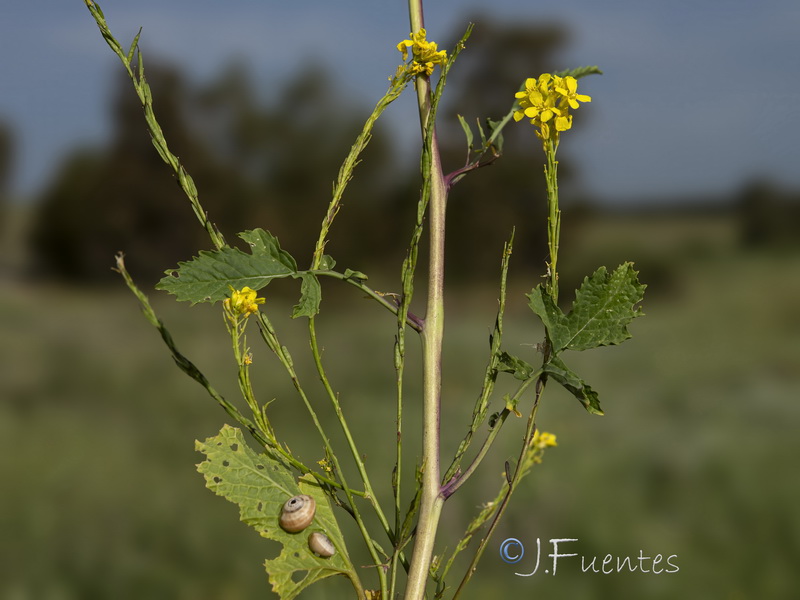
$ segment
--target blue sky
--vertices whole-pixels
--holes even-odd
[[[635,202],[641,198],[666,198],[699,193],[732,194],[753,177],[768,177],[785,186],[800,187],[800,3],[795,0],[605,0],[564,0],[554,3],[514,0],[440,0],[426,4],[426,22],[430,38],[439,39],[466,25],[468,18],[481,12],[501,20],[547,21],[564,24],[571,32],[571,43],[554,69],[597,63],[606,74],[585,80],[585,89],[595,100],[583,109],[593,114],[563,142],[579,162],[582,188],[605,202]],[[409,34],[406,6],[402,0],[309,0],[294,2],[267,0],[107,0],[101,4],[115,34],[126,44],[142,26],[142,50],[180,65],[194,81],[207,80],[235,57],[245,59],[265,90],[311,59],[332,66],[351,96],[368,107],[386,90],[386,78],[399,61],[394,44]],[[78,144],[102,143],[109,134],[108,100],[119,64],[103,42],[81,0],[58,0],[41,3],[17,2],[4,4],[0,26],[0,118],[14,126],[18,151],[13,188],[18,195],[31,195],[46,185],[63,154]],[[414,114],[410,101],[393,108],[392,119],[398,123]]]

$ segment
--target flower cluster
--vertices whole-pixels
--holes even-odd
[[[264,303],[266,299],[257,297],[257,292],[248,287],[244,287],[240,290],[231,289],[231,296],[223,301],[223,307],[227,314],[233,319],[242,315],[246,318],[252,314],[258,312],[258,305]]]
[[[552,447],[557,446],[556,437],[553,433],[541,432],[537,429],[532,437],[526,450],[522,465],[523,469],[527,470],[538,464],[542,463],[543,458],[545,451],[548,447]]]
[[[426,30],[423,28],[416,33],[410,33],[411,39],[404,40],[397,45],[397,48],[402,54],[404,62],[408,59],[408,50],[411,49],[412,61],[408,64],[407,68],[411,74],[416,75],[424,74],[430,77],[436,64],[444,65],[447,59],[447,54],[445,50],[439,51],[437,44],[426,40]]]
[[[556,438],[555,434],[550,433],[546,432],[541,432],[537,430],[534,435],[531,441],[531,446],[542,450],[550,446],[557,446]]]
[[[543,139],[557,139],[560,132],[570,129],[572,125],[572,116],[569,111],[579,107],[579,102],[591,102],[590,96],[577,93],[577,80],[571,76],[563,77],[546,73],[537,78],[530,78],[525,81],[525,89],[516,93],[520,108],[514,112],[514,120],[519,121],[527,117],[531,123],[538,127],[537,135]]]

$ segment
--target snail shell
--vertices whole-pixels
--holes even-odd
[[[288,532],[292,533],[301,531],[310,525],[314,517],[316,509],[316,504],[313,498],[307,495],[299,495],[291,498],[285,502],[282,509],[279,521],[281,528]]]
[[[309,535],[308,542],[309,547],[313,553],[321,557],[325,558],[333,556],[336,551],[335,547],[328,537],[324,534],[319,532],[314,532]]]

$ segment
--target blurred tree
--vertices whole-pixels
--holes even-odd
[[[311,255],[339,168],[362,126],[368,110],[358,108],[357,103],[339,98],[334,84],[320,67],[313,65],[301,72],[280,91],[274,105],[264,108],[258,105],[246,74],[241,66],[233,65],[223,77],[203,91],[201,104],[206,116],[202,120],[213,137],[227,160],[237,165],[259,191],[259,199],[251,209],[251,225],[269,229],[279,237],[283,246],[296,256],[301,266]],[[384,237],[379,218],[383,203],[376,200],[387,196],[393,186],[392,179],[386,177],[391,161],[390,149],[379,129],[375,134],[345,194],[344,206],[331,233],[330,251],[339,261],[358,262],[368,257],[371,261],[385,255],[380,243]]]
[[[0,202],[7,199],[7,192],[12,166],[14,136],[9,125],[4,122],[0,122]]]
[[[0,224],[4,224],[6,216],[5,213],[9,197],[8,187],[12,166],[14,139],[10,126],[4,122],[0,122]]]
[[[0,277],[5,278],[10,273],[18,270],[21,263],[20,238],[19,230],[21,220],[17,218],[22,211],[13,209],[9,206],[10,202],[9,181],[13,164],[14,138],[11,128],[7,123],[0,121]]]
[[[797,245],[800,240],[800,195],[796,192],[789,192],[766,180],[756,180],[746,184],[738,196],[738,212],[740,224],[740,238],[743,245],[753,248],[757,247]]]
[[[260,106],[247,73],[240,65],[233,65],[202,90],[190,89],[176,71],[151,62],[148,68],[156,112],[170,146],[195,179],[203,206],[232,243],[236,243],[235,233],[255,226],[272,230],[303,265],[303,256],[310,256],[338,168],[361,126],[365,112],[336,99],[332,85],[318,68],[312,67],[289,82],[273,106]],[[122,249],[128,256],[127,264],[134,276],[154,281],[180,260],[185,260],[210,245],[169,171],[153,149],[144,125],[141,110],[126,78],[120,77],[114,113],[112,141],[109,150],[81,150],[69,157],[42,200],[33,236],[39,267],[66,280],[96,281],[109,278],[114,253]],[[333,230],[331,250],[339,257],[356,261],[358,256],[374,256],[381,233],[377,220],[379,205],[366,207],[365,214],[346,216],[344,210]],[[388,147],[377,133],[345,197],[345,203],[360,203],[359,199],[386,196],[387,181],[378,174],[388,159]]]
[[[112,142],[107,150],[83,150],[68,158],[54,182],[44,194],[33,236],[39,266],[65,279],[97,281],[110,278],[114,252],[121,250],[129,255],[128,265],[134,275],[153,281],[180,259],[186,259],[199,248],[209,246],[168,169],[154,150],[143,122],[142,111],[127,79],[120,75],[114,110]],[[195,178],[205,206],[221,226],[243,219],[242,207],[247,204],[247,191],[236,174],[222,166],[198,137],[191,134],[182,116],[189,92],[177,71],[150,62],[148,76],[154,91],[156,110],[172,151],[178,155]]]
[[[171,148],[196,180],[202,204],[232,244],[236,232],[256,226],[271,230],[303,266],[310,257],[338,170],[368,113],[350,98],[342,98],[333,82],[319,66],[310,66],[280,88],[271,102],[261,101],[244,66],[233,63],[203,88],[189,87],[176,71],[151,61],[148,70],[157,115]],[[113,254],[120,249],[128,255],[128,265],[135,277],[153,282],[168,268],[210,246],[171,174],[152,148],[137,100],[126,77],[120,75],[114,110],[112,142],[107,150],[82,150],[69,158],[42,200],[33,238],[40,266],[67,279],[80,280],[110,279]],[[520,126],[507,128],[505,156],[492,167],[472,175],[453,191],[450,214],[450,275],[495,278],[501,244],[516,223],[519,232],[516,252],[538,272],[544,261],[544,188],[537,176],[541,167],[539,143],[533,132]],[[482,18],[449,81],[449,106],[442,124],[443,158],[447,171],[463,165],[466,145],[454,114],[498,118],[506,113],[523,78],[556,69],[551,56],[566,41],[564,30],[553,26],[504,25]],[[385,140],[384,123],[380,123],[344,197],[344,206],[331,233],[328,251],[344,266],[366,271],[384,264],[395,275],[413,224],[420,184],[416,163],[402,167]],[[494,240],[486,247],[476,240]]]

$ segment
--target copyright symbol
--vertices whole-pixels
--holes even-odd
[[[517,538],[508,538],[501,543],[499,552],[502,560],[510,565],[520,561],[524,554],[524,546]]]

